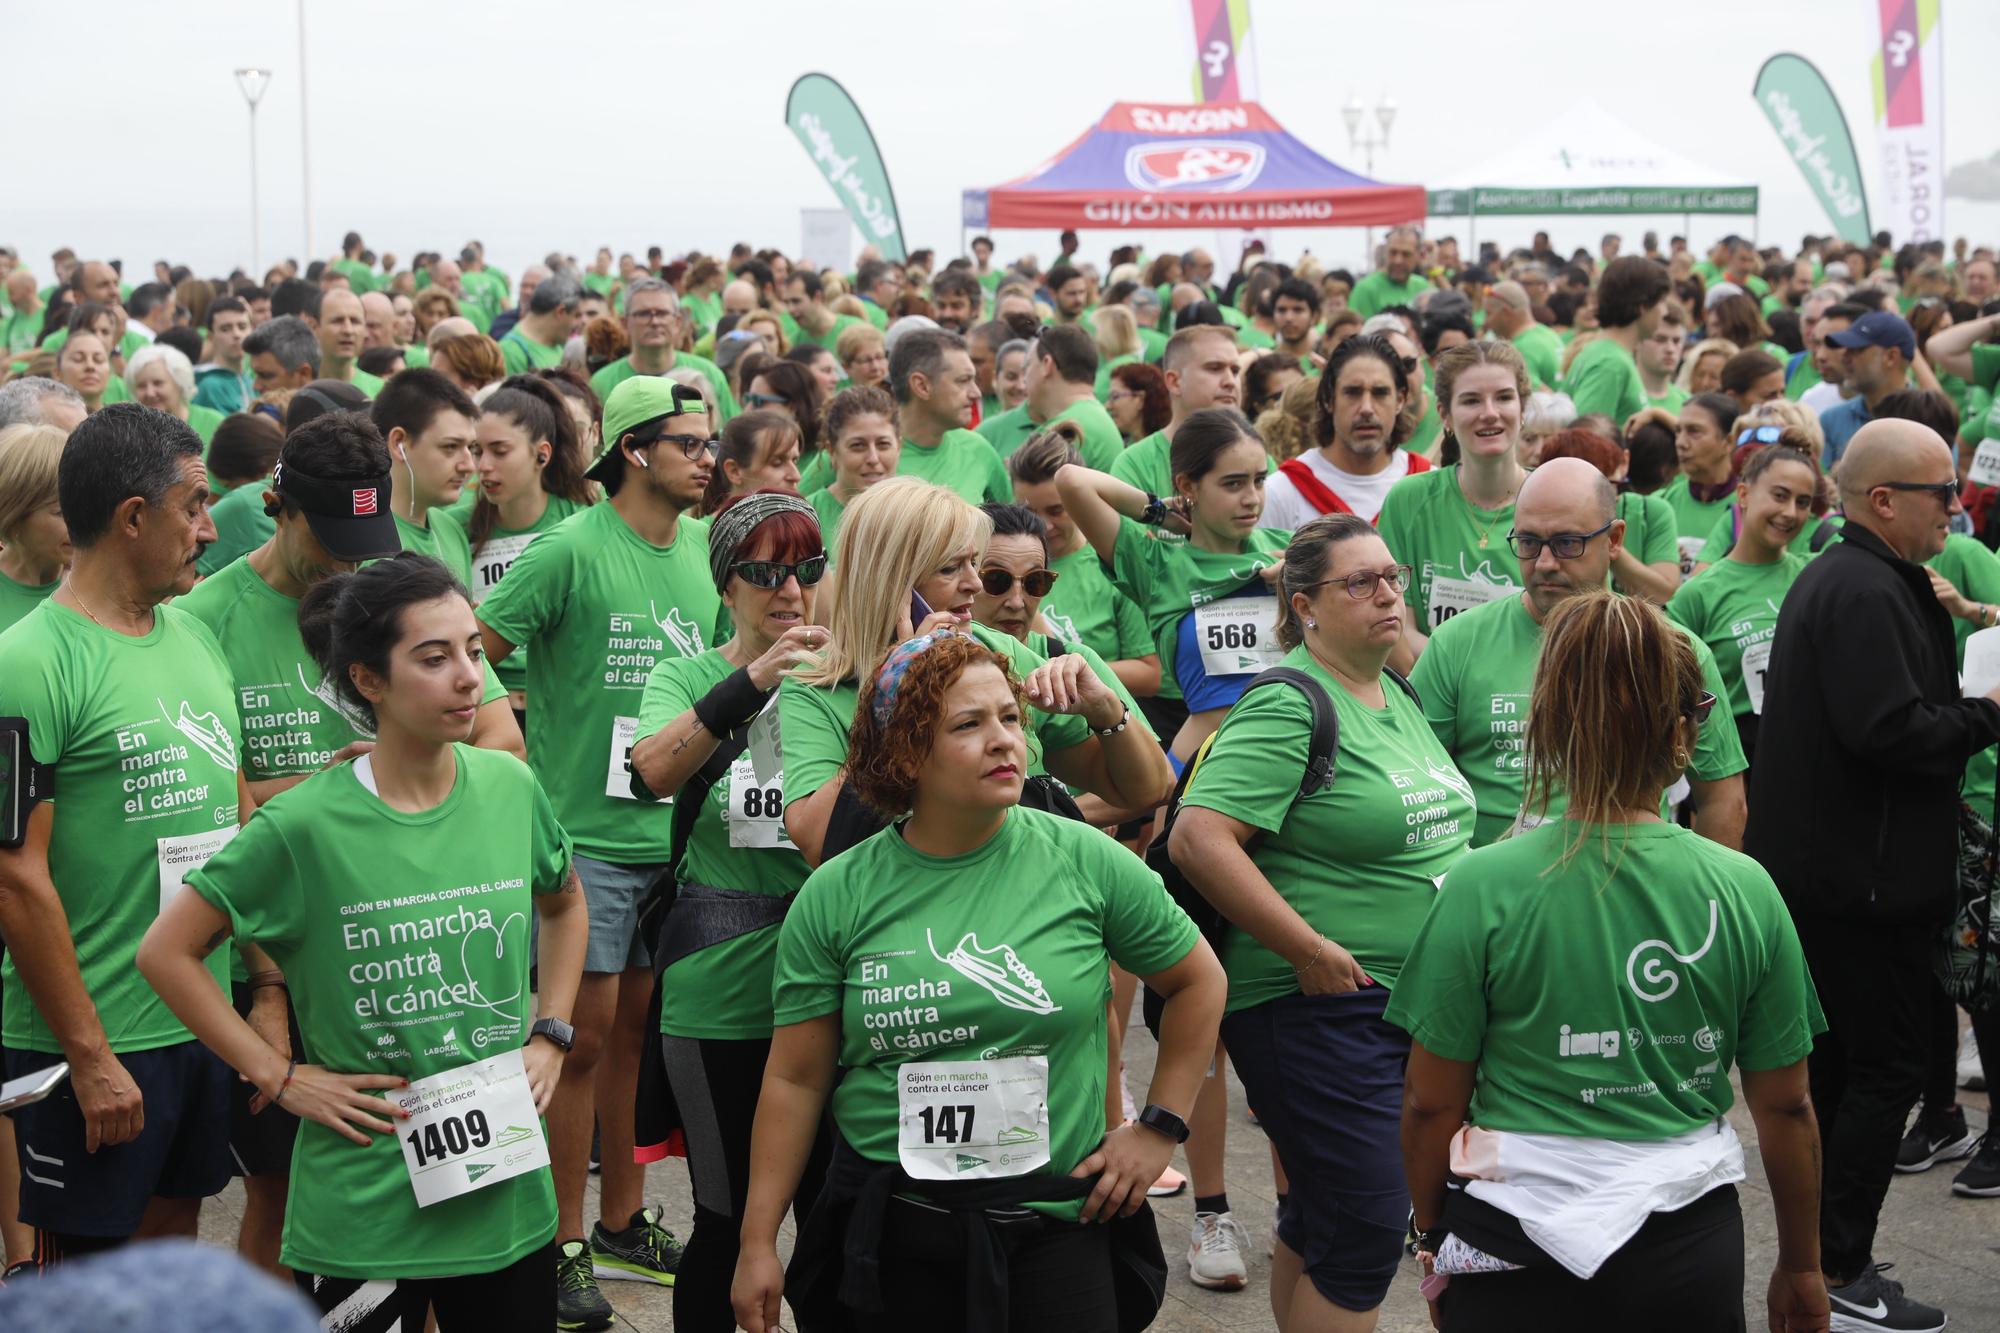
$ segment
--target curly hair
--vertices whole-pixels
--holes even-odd
[[[1164,430],[1171,419],[1172,407],[1162,371],[1158,367],[1138,362],[1127,362],[1111,369],[1110,380],[1142,396],[1140,429],[1143,437]]]
[[[1255,424],[1272,457],[1280,461],[1296,457],[1315,446],[1314,423],[1317,412],[1317,395],[1318,381],[1317,377],[1298,380],[1286,388],[1277,401],[1258,417]]]
[[[848,781],[864,804],[890,820],[911,812],[917,791],[919,772],[930,757],[943,716],[945,694],[968,668],[982,663],[998,667],[1024,720],[1028,707],[1020,682],[1010,673],[1008,658],[968,636],[957,635],[940,640],[911,660],[897,684],[887,719],[877,722],[874,706],[878,680],[872,677],[864,687],[855,711],[847,764]]]

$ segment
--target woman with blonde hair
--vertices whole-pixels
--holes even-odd
[[[446,319],[456,317],[460,314],[458,303],[450,293],[437,286],[430,286],[419,292],[412,299],[412,312],[416,325],[415,331],[417,343],[426,342],[430,331],[435,325]]]
[[[864,314],[861,322],[850,325],[839,334],[836,340],[835,353],[851,385],[855,387],[886,386],[889,362],[884,334],[865,321]]]
[[[735,327],[740,330],[754,333],[763,338],[767,349],[773,357],[781,357],[791,349],[791,341],[785,334],[780,320],[776,313],[765,310],[755,310],[744,316]]]
[[[974,623],[972,615],[991,519],[951,491],[906,476],[881,482],[857,495],[845,508],[819,608],[830,635],[819,660],[790,674],[779,690],[779,720],[784,752],[785,830],[812,865],[829,856],[829,834],[844,788],[849,733],[859,689],[895,643],[946,627],[967,635],[1002,653],[1030,688],[1031,773],[1047,772],[1063,783],[1091,791],[1118,809],[1148,808],[1171,790],[1173,774],[1148,727],[1115,682],[1101,679],[1074,653],[1047,660],[1012,637]],[[835,846],[847,846],[845,820]]]
[[[1273,460],[1283,462],[1317,446],[1313,433],[1313,422],[1317,409],[1318,379],[1301,377],[1286,387],[1279,396],[1254,422]]]
[[[1727,339],[1710,337],[1696,343],[1684,356],[1675,385],[1690,397],[1720,391],[1722,366],[1741,349],[1738,344]]]
[[[1118,304],[1101,306],[1092,316],[1093,326],[1092,339],[1098,353],[1099,361],[1095,385],[1096,396],[1101,403],[1109,392],[1111,373],[1116,367],[1138,360],[1143,348],[1134,314],[1129,306]]]
[[[195,380],[192,365],[181,351],[161,343],[153,343],[135,352],[126,364],[123,378],[133,401],[175,417],[189,425],[207,446],[211,442],[225,414],[194,402]]]
[[[1589,1311],[1592,1327],[1697,1329],[1743,1328],[1743,1221],[1734,1182],[1744,1179],[1743,1148],[1728,1118],[1737,1067],[1775,1208],[1778,1258],[1767,1293],[1771,1329],[1826,1329],[1829,1309],[1819,1254],[1818,1141],[1805,1061],[1824,1022],[1791,918],[1770,877],[1754,860],[1660,818],[1661,796],[1683,773],[1714,707],[1693,644],[1643,600],[1590,592],[1565,598],[1549,614],[1526,719],[1527,802],[1546,822],[1462,857],[1446,873],[1396,982],[1385,1018],[1410,1034],[1401,1141],[1427,1295],[1452,1333],[1544,1326],[1551,1311]]]
[[[14,625],[56,590],[70,562],[72,552],[58,494],[58,471],[67,433],[55,427],[38,424],[17,424],[0,431],[0,632]]]

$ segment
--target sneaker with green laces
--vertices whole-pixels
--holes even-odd
[[[557,1266],[557,1328],[564,1330],[607,1330],[613,1326],[614,1310],[601,1292],[594,1271],[591,1247],[582,1239],[573,1239],[560,1244]]]
[[[590,1239],[595,1275],[602,1280],[644,1281],[669,1286],[674,1285],[683,1247],[671,1232],[659,1224],[660,1212],[654,1208],[643,1208],[633,1214],[627,1227],[617,1232],[607,1231],[601,1222],[594,1226]]]

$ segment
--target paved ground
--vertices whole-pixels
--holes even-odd
[[[1951,1317],[1951,1328],[1966,1333],[2000,1333],[2000,1199],[1978,1200],[1953,1197],[1948,1186],[1956,1166],[1940,1166],[1922,1175],[1897,1177],[1885,1206],[1877,1252],[1916,1298],[1942,1306]],[[1264,1257],[1274,1202],[1266,1142],[1244,1112],[1241,1090],[1233,1078],[1227,1163],[1232,1206],[1251,1234],[1250,1287],[1239,1293],[1216,1293],[1197,1288],[1186,1279],[1185,1248],[1193,1214],[1190,1197],[1155,1202],[1171,1269],[1167,1301],[1154,1328],[1169,1333],[1231,1329],[1274,1330],[1267,1299],[1268,1264]],[[1776,1254],[1773,1216],[1748,1116],[1734,1116],[1747,1149],[1749,1177],[1742,1190],[1747,1240],[1748,1326],[1763,1328],[1762,1289]],[[620,1314],[620,1329],[659,1333],[673,1328],[669,1291],[636,1283],[608,1283],[605,1290]],[[663,1203],[669,1225],[684,1238],[692,1213],[684,1165],[672,1160],[649,1169],[648,1198]],[[1417,1290],[1414,1261],[1406,1261],[1407,1279],[1396,1282],[1379,1323],[1383,1333],[1414,1333],[1431,1328]],[[233,1243],[241,1206],[241,1191],[235,1186],[204,1212],[203,1237],[218,1243]],[[1126,1049],[1133,1088],[1143,1091],[1154,1048],[1143,1028],[1137,1028]],[[1986,1094],[1960,1093],[1975,1128],[1983,1127],[1990,1107]],[[589,1207],[595,1211],[594,1181]]]

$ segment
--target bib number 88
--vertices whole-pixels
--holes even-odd
[[[918,1113],[923,1122],[925,1142],[953,1144],[969,1142],[972,1138],[975,1113],[975,1106],[964,1104],[946,1104],[922,1107]]]
[[[452,1116],[426,1125],[420,1130],[413,1130],[406,1139],[415,1154],[420,1167],[490,1145],[492,1137],[486,1115],[475,1108],[462,1117]]]
[[[783,812],[782,789],[775,786],[767,788],[748,786],[742,791],[743,817],[751,819],[780,818]]]
[[[1212,650],[1243,648],[1248,649],[1256,647],[1258,640],[1257,626],[1253,623],[1228,622],[1223,624],[1212,624],[1207,627],[1208,647]]]

